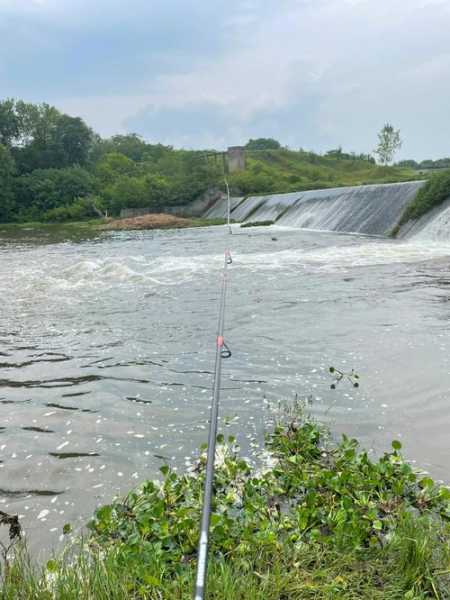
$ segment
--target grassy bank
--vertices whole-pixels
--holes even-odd
[[[246,170],[232,174],[229,179],[233,192],[237,195],[249,195],[257,193],[277,193],[369,184],[393,183],[413,180],[423,178],[418,172],[410,168],[394,166],[380,166],[369,160],[360,156],[328,154],[322,155],[311,152],[279,149],[247,153],[247,166]]]
[[[438,207],[443,204],[446,200],[450,199],[450,168],[443,171],[433,174],[430,178],[418,192],[415,198],[406,208],[398,224],[395,228],[392,233],[395,238],[401,227],[411,220],[417,220],[431,210]]]
[[[267,441],[264,466],[257,469],[242,458],[232,438],[225,442],[221,436],[215,490],[216,496],[211,524],[212,540],[207,598],[221,600],[354,599],[413,600],[450,597],[450,567],[449,490],[435,485],[430,478],[417,475],[401,457],[399,442],[394,442],[391,450],[376,461],[359,449],[356,441],[345,438],[338,444],[333,443],[325,430],[307,419],[297,417],[277,426]],[[84,543],[74,547],[65,555],[51,559],[42,570],[33,569],[23,550],[3,573],[2,599],[35,599],[188,599],[192,598],[203,477],[204,455],[190,474],[179,475],[167,467],[161,467],[162,483],[147,481],[125,499],[100,508],[89,525],[91,533]]]

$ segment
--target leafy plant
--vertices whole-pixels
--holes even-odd
[[[255,468],[241,457],[235,439],[219,436],[211,531],[209,596],[216,600],[300,598],[330,599],[336,597],[350,600],[358,597],[371,599],[446,598],[448,587],[450,490],[436,485],[429,477],[421,477],[402,459],[400,442],[394,440],[391,451],[374,460],[359,448],[356,440],[344,436],[339,443],[332,443],[328,431],[309,419],[298,416],[279,423],[267,438],[265,460]],[[161,468],[162,482],[146,481],[124,499],[99,508],[89,525],[91,534],[72,555],[51,559],[41,575],[34,573],[26,560],[16,561],[3,582],[3,598],[115,598],[186,599],[191,597],[194,575],[205,462],[204,449],[191,473],[179,475],[166,465]]]

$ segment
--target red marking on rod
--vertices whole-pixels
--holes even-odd
[[[222,336],[217,336],[217,347],[223,347],[224,343],[224,337]]]

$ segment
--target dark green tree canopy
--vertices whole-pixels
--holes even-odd
[[[94,178],[89,172],[79,166],[60,169],[37,169],[31,173],[22,175],[15,180],[16,209],[21,220],[39,220],[46,212],[59,206],[67,206],[79,198],[86,197],[94,191]]]
[[[281,148],[281,144],[276,140],[272,138],[258,138],[256,139],[250,139],[245,146],[247,150],[276,150]]]
[[[45,103],[38,105],[9,99],[0,103],[0,141],[10,148],[16,160],[18,171],[23,174],[37,169],[56,168],[64,168],[75,164],[82,165],[87,164],[93,133],[81,118],[69,116],[61,113],[55,108]]]
[[[15,167],[14,161],[8,148],[0,143],[0,222],[5,222],[13,219],[15,208],[14,190],[13,187],[14,183]]]

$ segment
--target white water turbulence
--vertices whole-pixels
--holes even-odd
[[[405,208],[413,199],[424,182],[416,181],[412,182],[346,187],[260,196],[250,196],[231,211],[231,218],[238,222],[253,223],[272,221],[279,225],[306,229],[377,235],[387,235],[397,224]],[[223,201],[219,201],[215,208],[216,212],[222,210]]]
[[[422,241],[441,243],[450,243],[450,198],[440,206],[430,211],[416,221],[411,221],[404,226],[399,233],[399,237],[405,239],[413,239],[418,241]]]

